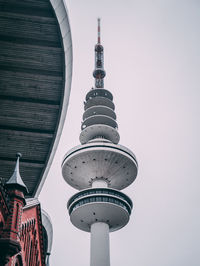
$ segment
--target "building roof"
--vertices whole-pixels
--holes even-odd
[[[0,113],[0,177],[8,180],[12,174],[15,167],[16,153],[19,152],[24,154],[20,161],[20,171],[23,181],[29,190],[28,197],[38,196],[46,177],[54,156],[61,133],[65,118],[67,109],[71,85],[72,65],[72,51],[71,34],[66,7],[65,6],[63,0],[31,0],[27,1],[9,0],[0,0]]]
[[[13,186],[14,185],[19,187],[24,191],[27,193],[28,193],[28,190],[21,177],[19,169],[19,159],[21,156],[21,154],[19,153],[17,153],[17,159],[14,171],[12,175],[8,181],[6,182],[6,186],[11,186],[9,185]]]

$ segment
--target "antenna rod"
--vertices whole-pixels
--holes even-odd
[[[100,18],[98,18],[98,44],[100,44]]]
[[[97,44],[95,46],[95,70],[93,72],[93,76],[95,79],[95,88],[104,88],[104,80],[103,80],[106,74],[104,68],[104,60],[103,47],[100,42],[100,18],[97,19],[98,23],[98,32],[97,30],[98,35]]]

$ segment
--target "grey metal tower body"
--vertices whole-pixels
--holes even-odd
[[[80,191],[70,198],[67,205],[72,224],[83,231],[91,232],[91,253],[90,266],[110,266],[109,241],[109,233],[120,229],[128,223],[132,208],[132,202],[130,198],[120,191],[130,185],[135,179],[137,175],[137,162],[135,156],[130,150],[123,146],[118,144],[119,140],[118,126],[116,120],[115,107],[112,94],[104,88],[103,78],[105,77],[105,72],[103,64],[103,47],[100,42],[100,21],[98,18],[98,41],[95,47],[95,69],[93,73],[95,80],[95,88],[92,88],[87,94],[84,109],[83,120],[81,128],[80,140],[81,144],[70,150],[65,156],[62,165],[62,173],[65,180],[69,185]]]

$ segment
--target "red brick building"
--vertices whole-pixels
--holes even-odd
[[[21,265],[26,266],[49,265],[49,258],[52,242],[52,225],[49,217],[41,208],[38,197],[49,171],[60,138],[66,115],[71,87],[72,67],[72,49],[71,34],[66,6],[63,0],[0,0],[0,132],[0,262],[0,266],[6,265],[11,266]],[[20,160],[20,174],[19,171],[19,157],[16,164],[15,153],[21,152],[23,156]]]
[[[31,265],[38,266],[49,265],[45,262],[48,260],[49,251],[48,248],[48,234],[52,234],[51,222],[46,213],[42,214],[42,213],[39,201],[35,198],[25,199],[25,193],[27,193],[27,187],[23,182],[19,170],[19,156],[18,158],[14,172],[10,179],[4,184],[0,184],[0,257],[0,265],[18,266],[19,265]],[[44,223],[42,223],[42,215],[44,218]],[[52,241],[52,236],[49,240]]]

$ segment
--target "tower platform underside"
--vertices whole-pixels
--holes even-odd
[[[88,232],[90,232],[92,223],[100,222],[107,223],[109,226],[109,231],[112,232],[120,229],[126,225],[128,223],[130,214],[122,207],[116,204],[107,202],[92,202],[94,203],[89,203],[81,206],[74,209],[70,216],[70,221],[71,219],[72,224],[81,230]]]
[[[111,143],[96,142],[87,144],[83,145],[80,145],[72,149],[65,155],[62,166],[62,173],[65,181],[73,187],[79,190],[84,189],[91,187],[92,183],[95,179],[103,179],[108,183],[108,187],[121,190],[128,186],[135,180],[137,173],[137,163],[136,159],[134,155],[130,150],[125,147],[121,145],[116,145]]]

